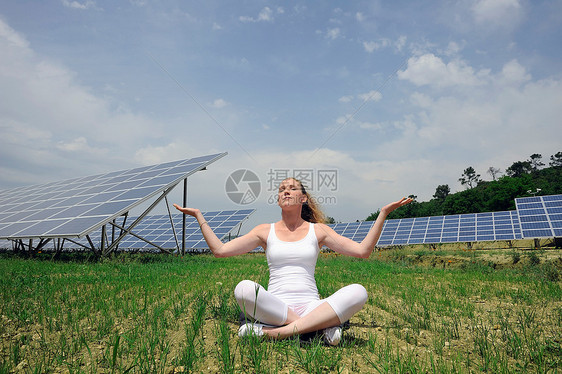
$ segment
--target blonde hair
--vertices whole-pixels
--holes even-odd
[[[307,197],[307,201],[303,203],[301,213],[301,218],[308,222],[315,223],[326,223],[326,218],[316,201],[306,190],[305,185],[299,180],[292,177],[284,179],[286,180],[291,179],[299,183],[301,187],[301,192]]]

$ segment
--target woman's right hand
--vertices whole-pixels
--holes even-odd
[[[197,217],[198,214],[200,214],[200,210],[198,209],[185,207],[181,207],[177,204],[173,204],[174,207],[181,212],[188,215],[195,217]]]
[[[261,225],[261,231],[255,228],[247,234],[238,237],[225,243],[220,240],[213,231],[209,224],[204,224],[206,223],[205,219],[199,209],[184,207],[182,207],[177,204],[172,204],[176,209],[184,214],[192,216],[196,218],[200,226],[204,238],[210,250],[215,257],[227,257],[241,254],[249,252],[259,246],[265,246],[265,240],[261,240],[261,236],[266,238],[269,229],[269,225]]]

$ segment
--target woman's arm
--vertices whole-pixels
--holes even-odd
[[[385,220],[389,213],[402,206],[411,202],[412,198],[402,198],[401,200],[388,204],[382,208],[374,224],[366,236],[360,244],[348,238],[341,236],[328,226],[323,224],[319,224],[320,234],[319,242],[331,249],[339,253],[355,257],[368,258],[374,249],[374,248],[380,237]]]
[[[229,257],[249,252],[257,247],[262,246],[265,248],[265,243],[263,234],[265,229],[267,231],[267,225],[259,225],[253,229],[247,234],[234,239],[224,244],[215,234],[199,209],[196,209],[184,207],[174,204],[175,208],[185,214],[195,217],[201,229],[204,238],[211,251],[215,257]]]

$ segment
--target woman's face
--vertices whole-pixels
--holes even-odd
[[[301,184],[296,179],[288,178],[281,183],[279,187],[278,196],[278,202],[279,206],[283,207],[285,206],[302,205],[307,199],[306,195],[302,193],[302,188]]]

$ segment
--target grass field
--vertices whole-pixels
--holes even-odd
[[[445,251],[420,248],[375,252],[367,261],[326,254],[320,256],[316,275],[320,293],[325,296],[350,283],[362,283],[369,292],[369,300],[363,310],[353,318],[338,347],[328,347],[318,338],[305,342],[298,339],[275,341],[237,337],[239,311],[231,291],[241,279],[253,279],[266,286],[268,277],[264,254],[252,254],[226,259],[216,259],[207,255],[179,257],[159,255],[121,255],[115,258],[93,262],[80,258],[51,261],[48,255],[30,260],[7,254],[0,256],[0,373],[22,372],[27,373],[177,373],[181,372],[210,373],[340,373],[363,372],[388,373],[465,373],[562,372],[562,253],[558,250],[530,251]]]

